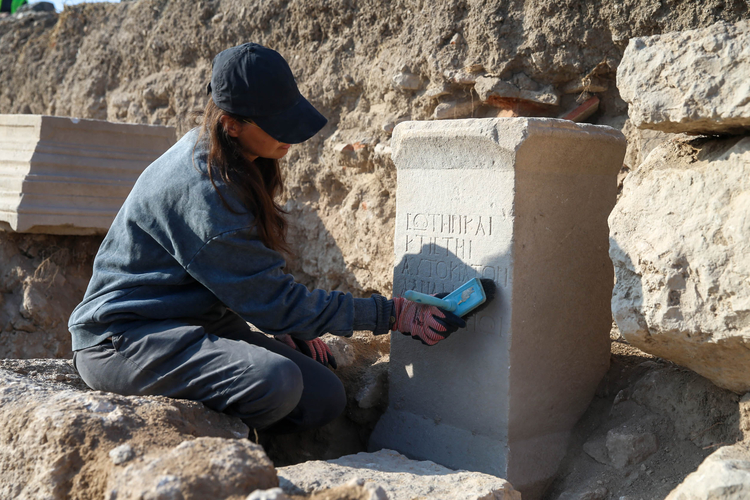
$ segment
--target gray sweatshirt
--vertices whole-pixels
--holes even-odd
[[[279,253],[266,247],[258,238],[252,218],[231,188],[214,179],[224,198],[235,213],[224,204],[208,178],[205,147],[200,143],[195,148],[199,131],[193,130],[144,170],[118,213],[95,258],[92,277],[83,300],[74,310],[69,321],[73,351],[98,344],[111,335],[119,334],[144,322],[178,318],[203,322],[217,319],[230,309],[266,333],[275,335],[288,334],[308,341],[326,333],[349,337],[354,330],[371,330],[377,334],[387,333],[392,302],[378,295],[365,299],[354,298],[350,293],[309,290],[282,271],[285,261]]]

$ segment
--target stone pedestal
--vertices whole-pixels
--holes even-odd
[[[395,128],[392,143],[398,178],[395,248],[394,296],[410,289],[428,293],[448,291],[476,276],[494,279],[498,287],[498,299],[469,320],[469,326],[431,348],[397,332],[392,333],[390,372],[389,407],[372,435],[370,448],[392,448],[414,459],[428,459],[451,468],[485,472],[508,479],[529,500],[538,499],[564,455],[570,431],[589,403],[609,363],[610,300],[613,283],[612,265],[608,257],[608,215],[616,200],[616,177],[625,154],[626,139],[614,129],[553,119],[500,118],[429,122],[405,122]]]
[[[114,123],[103,121],[35,115],[0,115],[0,229],[21,232],[59,234],[90,234],[106,232],[124,200],[143,169],[175,143],[175,129],[171,127]]]

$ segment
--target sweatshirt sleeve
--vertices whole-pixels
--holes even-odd
[[[369,316],[379,312],[375,299],[355,299],[351,294],[337,291],[309,290],[282,271],[285,261],[279,253],[268,248],[258,238],[250,227],[219,234],[205,243],[185,267],[188,273],[207,288],[230,309],[266,333],[273,335],[290,334],[300,339],[311,340],[325,333],[349,337],[355,328],[355,309],[361,317],[356,322],[361,325],[378,324],[378,318]]]

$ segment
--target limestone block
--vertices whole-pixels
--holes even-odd
[[[732,446],[726,446],[719,449],[707,457],[697,470],[686,477],[684,481],[671,492],[665,500],[703,500],[707,499],[724,500],[744,500],[750,497],[750,446],[746,443],[739,443]]]
[[[707,28],[647,37],[631,38],[618,67],[617,84],[621,96],[629,105],[629,116],[637,127],[679,133],[708,134],[743,133],[750,129],[750,45],[746,42],[750,34],[750,21],[741,21],[735,24],[720,22]]]
[[[750,391],[750,261],[747,257],[750,252],[750,138],[665,143],[653,150],[644,163],[626,178],[621,198],[610,217],[610,255],[614,263],[617,279],[612,298],[612,311],[619,330],[630,343],[643,350],[692,369],[721,387],[740,393]]]
[[[311,461],[300,464],[277,469],[281,488],[289,495],[307,494],[333,488],[357,481],[376,490],[379,485],[390,500],[410,500],[420,498],[462,500],[478,500],[491,498],[497,500],[521,500],[521,495],[508,481],[482,473],[452,470],[429,461],[415,461],[391,450],[381,450],[375,453],[360,453],[326,461]]]
[[[106,232],[124,200],[143,169],[175,143],[175,129],[171,127],[117,123],[103,121],[35,115],[0,115],[0,229],[21,232],[59,234],[93,234]]]
[[[612,128],[553,119],[499,118],[433,122],[405,122],[395,128],[392,143],[398,178],[395,248],[394,295],[412,289],[427,293],[447,292],[476,276],[494,279],[500,296],[483,311],[469,319],[467,328],[431,348],[397,332],[391,337],[389,408],[372,435],[370,449],[390,448],[416,459],[428,459],[454,469],[479,471],[507,478],[529,500],[538,498],[564,454],[571,429],[587,407],[609,363],[609,334],[611,319],[608,301],[613,282],[612,267],[607,255],[607,216],[616,201],[616,176],[625,152],[624,136]]]

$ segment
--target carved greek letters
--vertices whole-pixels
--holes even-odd
[[[506,265],[489,265],[481,260],[495,247],[497,220],[506,221],[504,210],[501,215],[412,212],[407,212],[403,244],[399,243],[404,253],[396,271],[397,276],[395,293],[401,296],[407,289],[429,294],[450,293],[458,286],[473,278],[485,278],[493,280],[500,286],[507,286],[508,272]],[[499,333],[500,319],[489,315],[473,315],[469,319],[466,331],[486,334]]]

